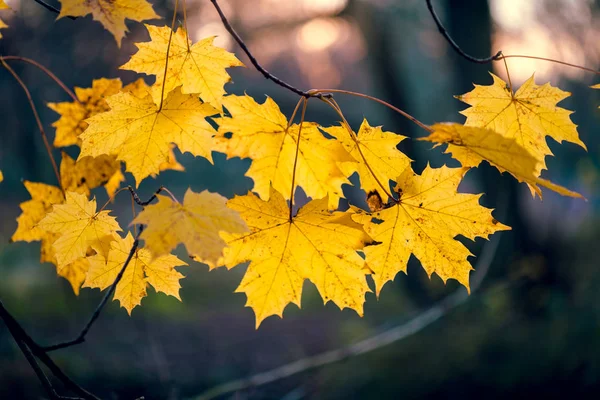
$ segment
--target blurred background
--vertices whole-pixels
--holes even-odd
[[[535,73],[537,84],[548,82],[574,94],[559,105],[570,110],[588,151],[572,144],[548,141],[556,157],[548,157],[544,176],[585,195],[587,202],[545,192],[543,201],[534,200],[526,187],[486,166],[470,171],[460,191],[483,193],[482,204],[496,209],[494,216],[514,229],[493,236],[490,243],[499,245],[490,264],[471,260],[476,269],[490,268],[481,287],[465,303],[411,337],[368,353],[268,384],[224,396],[235,399],[272,399],[500,398],[523,396],[598,398],[600,387],[600,261],[596,247],[600,238],[600,109],[600,92],[588,88],[600,81],[594,74],[542,61],[511,59],[507,62],[515,87]],[[233,293],[246,268],[211,271],[198,262],[182,269],[182,302],[152,290],[130,317],[115,301],[110,303],[82,345],[52,353],[55,360],[75,381],[104,399],[191,399],[211,387],[361,340],[401,324],[456,290],[465,291],[453,280],[445,285],[436,275],[429,279],[414,258],[407,271],[385,286],[379,299],[368,294],[364,318],[322,302],[313,285],[307,282],[301,310],[290,304],[283,320],[271,316],[255,331],[253,311],[244,307],[245,295]],[[477,65],[458,57],[438,33],[423,0],[219,0],[224,11],[260,62],[276,75],[301,88],[343,88],[376,96],[402,108],[425,123],[465,120],[458,112],[467,107],[451,96],[471,91],[473,83],[491,84],[490,72],[506,77],[503,63]],[[39,264],[39,243],[11,243],[21,202],[30,199],[21,180],[55,183],[52,169],[23,91],[7,72],[0,69],[0,168],[4,173],[0,212],[0,299],[39,343],[48,344],[77,335],[104,293],[84,288],[78,297],[50,264]],[[434,2],[451,35],[467,53],[483,58],[498,51],[553,58],[600,69],[600,0],[449,0]],[[134,42],[149,40],[142,24],[128,23],[131,31],[119,50],[112,36],[91,18],[61,19],[32,0],[6,0],[14,11],[2,11],[1,17],[10,27],[2,31],[0,54],[33,57],[71,86],[90,87],[93,79],[119,77],[127,84],[138,77],[132,72],[117,70],[135,51]],[[249,191],[253,181],[243,176],[250,161],[215,155],[215,166],[203,159],[177,154],[187,172],[168,171],[141,184],[140,197],[147,198],[162,184],[181,197],[189,186],[195,191],[207,189],[229,197]],[[226,86],[230,93],[248,93],[261,102],[269,94],[289,116],[298,97],[264,79],[251,65],[224,30],[209,0],[187,0],[189,31],[194,41],[216,33],[217,43],[235,52],[249,67],[229,70],[235,83]],[[5,327],[0,323],[0,399],[45,399],[45,393]],[[374,103],[338,95],[337,100],[356,130],[365,116],[371,124],[417,139],[426,133],[398,115]],[[70,100],[52,81],[33,67],[13,62],[12,66],[29,87],[52,141],[54,132],[51,124],[59,117],[44,104]],[[427,163],[458,165],[426,143],[406,140],[399,147],[415,160],[414,168],[420,172]],[[336,115],[317,100],[309,106],[307,119],[328,125],[337,123]],[[123,227],[132,220],[130,200],[122,193],[112,207]],[[162,18],[172,15],[173,1],[151,1]],[[346,186],[347,197],[360,204],[365,194]],[[463,241],[478,256],[486,241]],[[104,190],[95,190],[100,205],[107,199]],[[76,146],[66,150],[76,157]]]

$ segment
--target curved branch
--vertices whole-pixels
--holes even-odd
[[[376,350],[415,334],[442,318],[450,311],[465,303],[470,297],[465,290],[459,289],[431,307],[419,313],[414,317],[406,322],[380,333],[357,342],[348,346],[328,351],[292,362],[273,369],[244,378],[218,385],[193,398],[193,400],[210,400],[222,395],[270,383],[316,368],[331,364]],[[499,238],[493,241],[486,242],[476,265],[476,272],[471,283],[471,294],[478,290],[489,269],[498,248]],[[506,193],[502,191],[504,195],[501,202],[504,206],[502,214],[506,214]]]
[[[139,238],[143,230],[143,226],[140,224],[140,228],[135,238],[133,244],[127,258],[117,276],[100,302],[89,320],[75,339],[48,346],[42,348],[43,351],[48,352],[68,347],[82,343],[85,341],[85,337],[94,323],[99,317],[102,310],[116,289],[116,287],[122,278],[126,269],[133,257],[139,245]]]
[[[48,10],[55,13],[60,14],[60,10],[53,6],[49,4],[42,0],[33,0]],[[72,20],[76,20],[78,18],[73,16],[68,16],[68,18]]]
[[[8,328],[11,334],[17,343],[21,342],[30,350],[32,354],[45,364],[52,373],[64,386],[84,399],[89,400],[99,400],[99,398],[84,389],[76,383],[60,369],[42,348],[38,345],[35,342],[4,306],[0,300],[0,317],[4,322]],[[26,351],[24,356],[28,357]],[[46,383],[42,382],[43,386]]]
[[[493,61],[497,61],[502,59],[502,51],[498,51],[495,55],[484,58],[477,58],[468,54],[462,50],[458,44],[454,41],[445,28],[442,23],[434,9],[431,0],[426,0],[427,7],[439,31],[442,35],[458,54],[469,61],[475,63],[484,64],[489,63]]]
[[[304,91],[297,88],[275,76],[266,70],[257,60],[251,52],[241,37],[237,33],[231,25],[216,0],[210,0],[218,13],[224,26],[248,57],[255,68],[267,79],[272,81],[276,84],[289,90],[296,94],[297,94],[306,98],[314,97],[319,98],[328,98],[332,95],[319,93],[312,93],[309,91]]]

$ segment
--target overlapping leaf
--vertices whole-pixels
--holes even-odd
[[[452,123],[442,123],[432,125],[433,133],[422,140],[438,143],[449,143],[445,153],[449,153],[465,167],[476,167],[483,161],[487,161],[501,172],[508,172],[521,182],[526,182],[541,198],[541,191],[538,185],[545,187],[566,196],[583,198],[581,195],[537,176],[539,161],[533,156],[513,138],[509,138],[489,129],[466,126]]]
[[[120,68],[156,76],[156,82],[152,90],[152,97],[158,105],[161,100],[164,81],[164,96],[178,86],[182,86],[182,94],[199,94],[203,101],[211,104],[218,108],[221,108],[221,100],[225,93],[224,85],[232,79],[225,69],[243,65],[234,55],[221,48],[213,46],[214,37],[206,38],[192,45],[184,28],[180,28],[172,34],[170,48],[169,43],[172,30],[168,27],[146,26],[150,34],[150,42],[135,43],[139,50],[129,61]],[[165,68],[168,49],[168,68],[165,75]]]
[[[389,191],[390,182],[402,173],[410,164],[411,160],[403,153],[399,151],[396,147],[405,137],[392,132],[384,131],[379,127],[372,127],[364,118],[357,135],[349,132],[347,128],[343,126],[324,128],[327,133],[337,138],[344,147],[357,162],[344,162],[339,165],[346,176],[351,176],[355,171],[359,174],[362,189],[368,194],[376,193],[386,202],[388,197],[383,190]]]
[[[106,98],[110,110],[92,117],[86,121],[90,126],[81,134],[82,148],[79,158],[87,156],[97,157],[104,154],[115,155],[117,159],[125,162],[127,170],[133,174],[138,185],[144,178],[158,174],[162,169],[172,161],[171,143],[175,143],[182,152],[189,152],[197,156],[201,156],[212,162],[213,136],[215,131],[205,118],[218,112],[208,104],[200,102],[196,96],[181,94],[180,87],[170,92],[161,108],[157,107],[148,92],[143,99],[132,92],[122,92]]]
[[[239,233],[246,232],[248,228],[245,223],[236,212],[226,207],[226,198],[220,195],[206,191],[195,193],[189,188],[184,197],[183,204],[173,201],[169,196],[157,195],[158,203],[147,206],[135,219],[133,223],[147,225],[140,237],[145,241],[146,248],[156,257],[168,254],[180,243],[184,244],[189,254],[198,260],[213,265],[217,263],[222,254],[225,243],[219,235],[220,232]]]
[[[109,110],[109,107],[105,100],[106,97],[118,93],[122,87],[121,79],[113,79],[101,78],[92,81],[92,88],[87,88],[75,87],[75,93],[79,101],[54,103],[48,103],[48,107],[60,114],[60,118],[52,124],[56,129],[56,134],[53,145],[57,147],[63,147],[73,145],[81,145],[80,135],[89,125],[84,121],[92,116]]]
[[[300,307],[303,282],[308,279],[315,284],[325,303],[331,301],[341,308],[349,307],[362,316],[365,293],[369,291],[367,284],[365,262],[356,252],[372,241],[361,226],[353,221],[350,214],[339,212],[329,213],[327,199],[314,200],[300,209],[297,215],[290,220],[289,209],[283,196],[272,188],[268,203],[249,193],[245,196],[237,196],[227,203],[228,207],[239,212],[250,228],[250,233],[238,234],[221,234],[229,246],[225,249],[224,264],[230,268],[243,262],[250,261],[247,271],[237,291],[247,294],[247,305],[255,311],[257,328],[266,317],[273,315],[282,316],[285,307],[292,302]]]
[[[121,171],[121,163],[116,160],[114,156],[104,154],[97,157],[85,157],[77,161],[73,160],[68,154],[63,153],[60,167],[61,185],[65,191],[71,191],[84,194],[89,197],[90,190],[103,185],[109,197],[111,198],[125,178]]]
[[[271,185],[288,199],[291,188],[294,165],[296,165],[295,183],[303,188],[308,197],[317,198],[328,196],[330,209],[337,209],[339,199],[343,196],[341,185],[349,182],[339,165],[345,162],[357,162],[339,142],[325,138],[315,123],[304,122],[300,133],[299,125],[294,124],[287,128],[287,119],[280,111],[278,105],[269,97],[263,104],[259,104],[248,95],[240,96],[231,95],[224,98],[223,103],[232,116],[215,119],[219,125],[220,150],[226,153],[228,157],[252,158],[252,164],[246,175],[254,180],[254,190],[262,198],[268,201]],[[297,163],[295,163],[299,132],[300,140]],[[230,132],[231,138],[225,138]]]
[[[154,258],[148,249],[140,248],[135,251],[115,291],[114,299],[120,301],[121,306],[125,308],[130,315],[133,308],[141,304],[142,298],[146,296],[148,284],[152,285],[157,292],[161,292],[175,297],[180,300],[179,292],[180,286],[179,280],[184,277],[175,267],[188,265],[176,256],[169,254]],[[83,287],[99,288],[103,290],[112,285],[128,257],[132,248],[134,240],[129,232],[125,238],[119,238],[111,243],[111,247],[107,255],[97,254],[88,258],[89,268]]]
[[[121,230],[115,218],[106,211],[96,212],[96,200],[87,201],[87,196],[74,192],[65,192],[65,204],[54,204],[51,212],[46,215],[37,225],[41,230],[59,235],[53,244],[58,267],[65,266],[80,258],[85,257],[89,247],[96,243],[104,241],[106,236],[111,237]]]
[[[490,129],[497,132],[507,138],[516,140],[517,144],[525,148],[538,162],[535,173],[538,178],[542,169],[546,169],[545,156],[553,154],[546,141],[547,135],[559,142],[567,141],[577,144],[586,149],[585,145],[579,138],[575,124],[569,119],[572,112],[555,105],[571,94],[547,84],[540,86],[535,84],[533,76],[524,83],[515,93],[511,92],[507,83],[492,73],[493,84],[488,86],[475,85],[475,90],[456,98],[472,106],[462,112],[467,118],[465,125]]]
[[[480,195],[458,193],[457,188],[468,168],[453,168],[443,167],[435,169],[427,166],[421,175],[416,175],[410,168],[397,178],[396,191],[399,195],[399,201],[396,205],[372,214],[360,213],[355,214],[354,219],[364,225],[367,233],[380,244],[365,247],[366,261],[372,271],[378,294],[386,282],[393,280],[397,273],[401,271],[406,272],[407,263],[412,253],[418,259],[428,275],[435,273],[444,281],[453,278],[469,289],[469,274],[472,268],[466,257],[472,255],[464,245],[455,239],[458,234],[472,240],[478,237],[487,238],[496,231],[511,229],[494,219],[490,210],[479,205]]]
[[[37,183],[28,181],[24,181],[24,185],[32,199],[19,204],[23,213],[17,219],[17,229],[11,238],[12,241],[23,241],[27,242],[38,241],[42,241],[42,248],[53,243],[57,236],[46,231],[38,226],[39,222],[49,213],[52,211],[53,205],[64,203],[64,196],[60,188],[42,183]],[[52,260],[45,256],[43,251],[41,262],[51,261]]]
[[[115,38],[119,47],[123,38],[128,30],[125,23],[125,19],[141,22],[142,21],[160,18],[154,11],[151,4],[144,0],[60,0],[62,6],[58,18],[69,16],[81,17],[92,14],[94,20],[99,21]]]

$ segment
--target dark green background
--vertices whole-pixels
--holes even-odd
[[[600,377],[600,265],[598,254],[599,224],[599,92],[586,87],[598,82],[591,73],[576,80],[556,76],[551,83],[574,94],[560,105],[576,112],[572,117],[589,152],[571,144],[549,143],[556,156],[547,160],[552,180],[584,194],[589,201],[573,200],[546,191],[543,202],[532,199],[526,187],[486,166],[470,172],[461,190],[486,193],[481,203],[497,209],[495,216],[514,230],[492,236],[500,244],[483,285],[466,303],[414,336],[370,353],[230,396],[235,399],[440,398],[505,398],[510,396],[579,397],[598,398]],[[269,369],[310,355],[349,344],[402,323],[453,291],[462,289],[453,280],[445,286],[438,277],[428,278],[413,258],[407,276],[402,274],[385,287],[379,300],[368,294],[364,317],[323,304],[312,284],[306,283],[302,309],[289,305],[283,319],[269,318],[255,331],[253,311],[244,307],[245,295],[233,293],[246,267],[208,272],[207,267],[196,263],[181,269],[187,278],[182,281],[181,302],[152,291],[130,318],[117,302],[111,302],[82,345],[53,353],[58,364],[80,384],[105,399],[178,399],[194,396],[214,385]],[[80,329],[103,294],[84,288],[78,298],[50,264],[39,265],[39,244],[9,243],[20,211],[18,205],[29,198],[20,180],[54,183],[54,177],[23,91],[6,71],[0,71],[0,168],[4,173],[0,212],[0,300],[42,345],[69,338]],[[341,87],[379,96],[426,122],[463,121],[458,111],[466,107],[451,96],[472,90],[472,82],[490,84],[489,65],[470,64],[449,49],[434,58],[422,48],[423,34],[440,40],[423,1],[377,2],[351,1],[339,14],[357,29],[367,51],[363,60],[347,65],[334,52],[329,55],[341,72]],[[0,42],[0,54],[30,56],[55,72],[69,86],[89,87],[96,77],[119,77],[127,84],[137,75],[116,69],[134,53],[133,41],[148,40],[142,25],[133,23],[120,51],[109,33],[90,18],[54,21],[56,16],[29,0],[23,0],[16,15],[11,18]],[[186,189],[215,191],[229,197],[250,190],[253,181],[243,176],[250,162],[216,155],[214,167],[204,159],[180,156],[187,173],[167,172],[141,183],[140,196],[146,198],[162,183],[180,197]],[[486,1],[451,0],[437,3],[450,32],[466,51],[482,56],[493,53],[490,39],[495,26]],[[0,324],[0,399],[44,399],[45,393],[4,326]],[[371,123],[413,138],[425,133],[385,108],[360,100],[337,97],[354,128],[366,115]],[[288,115],[298,98],[266,80],[252,68],[231,70],[235,84],[226,87],[235,94],[246,91],[260,101],[268,93]],[[12,63],[30,89],[49,133],[56,116],[44,103],[68,100],[67,96],[40,72],[29,66]],[[560,1],[541,1],[540,21],[557,21],[556,35],[577,37],[589,32],[561,16]],[[267,64],[274,73],[302,88],[310,84],[295,62],[292,45],[289,53]],[[419,172],[428,161],[435,166],[453,162],[422,142],[404,142],[400,147],[414,159]],[[268,32],[290,33],[305,21],[281,19],[268,28],[255,29],[232,18],[242,35],[255,41]],[[327,124],[336,123],[336,116],[316,100],[309,108],[308,119]],[[131,220],[130,200],[122,193],[113,208],[124,227]],[[208,1],[190,4],[190,20],[202,25],[199,3],[210,13]],[[598,69],[598,54],[589,49],[587,65]],[[172,9],[153,1],[160,16],[170,15]],[[485,241],[464,242],[478,255]],[[600,14],[597,3],[588,18],[597,22]],[[347,187],[350,198],[360,199],[360,193]],[[106,195],[99,189],[96,194],[102,203]],[[241,10],[244,0],[230,3]],[[315,55],[315,68],[322,61]]]

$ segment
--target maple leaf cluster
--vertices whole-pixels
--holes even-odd
[[[147,285],[179,299],[181,273],[175,267],[188,265],[170,252],[182,243],[192,259],[208,264],[211,269],[221,266],[231,268],[249,261],[248,268],[237,290],[247,295],[247,305],[255,311],[257,327],[268,316],[281,315],[288,304],[301,305],[303,283],[308,279],[316,286],[324,301],[362,313],[366,294],[371,291],[366,276],[373,276],[376,294],[401,271],[406,272],[408,260],[414,254],[430,277],[434,273],[444,281],[453,278],[469,289],[470,250],[456,238],[487,238],[495,232],[511,229],[494,218],[491,210],[480,205],[480,194],[459,193],[458,188],[466,173],[484,161],[528,185],[533,195],[541,196],[541,186],[574,198],[582,196],[540,177],[550,151],[545,136],[583,146],[568,111],[555,105],[570,94],[547,84],[538,87],[532,77],[515,93],[496,75],[491,86],[476,86],[472,92],[457,97],[471,106],[462,112],[468,118],[464,124],[446,123],[432,125],[423,140],[447,145],[446,151],[463,165],[457,168],[427,166],[419,175],[412,170],[411,160],[396,147],[405,137],[370,124],[365,118],[356,133],[343,118],[340,124],[326,127],[303,119],[295,124],[284,115],[271,97],[260,103],[248,95],[227,95],[224,85],[231,80],[227,69],[244,65],[233,54],[213,45],[213,37],[192,44],[185,30],[147,25],[151,40],[137,44],[138,51],[120,68],[155,77],[155,83],[149,86],[141,79],[124,86],[119,79],[97,79],[90,88],[76,88],[76,101],[48,104],[60,117],[55,123],[55,147],[80,146],[77,161],[64,153],[60,169],[60,187],[24,181],[32,199],[24,202],[13,241],[41,241],[41,261],[55,263],[58,274],[69,280],[76,294],[83,287],[106,289],[122,274],[114,296],[129,313],[147,294]],[[123,233],[115,218],[103,206],[99,211],[90,191],[102,185],[112,199],[125,179],[120,166],[133,175],[137,185],[167,169],[184,170],[174,157],[173,147],[213,162],[212,152],[253,160],[246,174],[255,183],[250,193],[229,200],[215,193],[187,191],[182,202],[171,196],[157,194],[158,203],[147,205],[131,223],[146,226],[140,236],[146,246],[138,249],[133,235]],[[115,37],[119,45],[126,32],[125,18],[141,21],[158,17],[146,1],[63,0],[60,17],[93,14]],[[356,173],[370,209],[366,211],[353,205],[341,212],[342,186]],[[292,215],[293,195],[299,186],[311,200]]]

